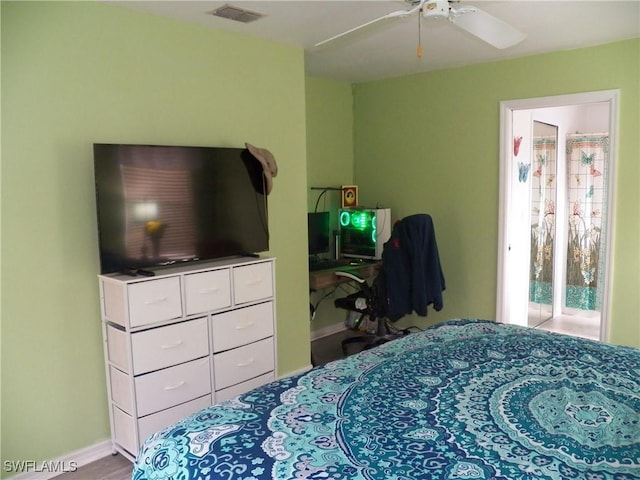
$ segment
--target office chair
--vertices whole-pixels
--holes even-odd
[[[377,274],[369,285],[364,278],[349,272],[338,272],[334,274],[354,280],[359,286],[359,291],[334,301],[335,307],[358,313],[361,319],[366,318],[377,323],[375,332],[348,338],[342,341],[343,354],[347,354],[348,346],[355,343],[363,343],[365,350],[410,333],[409,329],[402,330],[394,327],[392,323],[413,312],[421,316],[427,316],[427,306],[432,305],[437,312],[443,308],[443,298],[442,293],[445,289],[445,281],[439,258],[432,218],[426,214],[416,214],[404,218],[395,224],[390,238],[383,246],[382,263]]]
[[[365,279],[354,273],[337,271],[335,275],[347,278],[359,284],[359,291],[334,301],[336,307],[352,312],[356,312],[359,316],[349,323],[348,327],[354,330],[359,330],[364,321],[376,322],[376,329],[374,333],[366,332],[361,335],[345,338],[342,342],[342,351],[345,356],[348,352],[348,346],[353,344],[362,343],[365,350],[405,335],[408,331],[396,329],[391,324],[386,316],[386,309],[384,303],[385,296],[382,292],[384,288],[384,282],[383,273],[377,273],[370,286]]]

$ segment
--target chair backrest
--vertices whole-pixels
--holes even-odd
[[[431,304],[436,311],[443,309],[443,298],[442,293],[445,289],[445,278],[441,267],[433,222],[431,216],[427,214],[416,214],[405,217],[394,225],[391,237],[384,245],[382,271],[383,278],[386,289],[387,309],[387,317],[393,321],[415,311],[418,315],[427,316],[427,307]]]

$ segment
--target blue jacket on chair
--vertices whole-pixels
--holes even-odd
[[[441,266],[435,236],[435,232],[431,216],[426,214],[416,214],[404,218],[395,225],[390,239],[384,245],[382,258],[383,262],[382,269],[386,278],[388,318],[393,321],[414,311],[419,315],[426,316],[428,305],[432,305],[437,312],[443,308],[443,298],[442,293],[445,289],[445,280]]]

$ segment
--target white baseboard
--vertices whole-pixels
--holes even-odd
[[[65,473],[74,471],[81,467],[105,457],[113,454],[113,446],[111,440],[106,440],[101,442],[65,455],[56,459],[39,462],[15,462],[11,466],[14,471],[22,470],[23,472],[11,477],[11,480],[48,480]],[[7,464],[5,460],[5,473],[11,473],[6,471]]]
[[[343,321],[317,330],[310,331],[310,340],[313,341],[344,331],[347,329]]]

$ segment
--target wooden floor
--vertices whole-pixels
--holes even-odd
[[[65,473],[54,478],[57,480],[127,480],[131,479],[132,473],[132,463],[122,455],[118,454],[108,456],[80,468],[74,472]]]
[[[312,362],[314,366],[326,364],[331,361],[343,358],[345,355],[342,350],[342,341],[343,339],[355,336],[360,336],[360,333],[349,330],[345,330],[345,331],[324,337],[311,342],[311,348]],[[350,354],[362,349],[362,345],[354,345],[347,348],[347,354]]]

